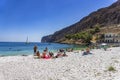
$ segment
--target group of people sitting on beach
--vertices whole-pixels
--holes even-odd
[[[37,51],[37,46],[35,45],[33,49],[34,49],[34,56],[36,56],[38,58],[48,59],[53,58],[64,57],[69,55],[66,54],[66,51],[68,52],[73,52],[73,48],[69,49],[65,49],[67,50],[65,51],[64,49],[59,49],[59,50],[55,56],[53,52],[48,52],[48,48],[46,46],[45,51],[44,49],[41,55],[39,51]],[[93,53],[91,53],[89,48],[88,48],[85,50],[87,51],[81,50],[85,52],[82,53],[82,56],[91,54]]]
[[[42,54],[41,55],[39,51],[37,51],[37,46],[35,45],[33,49],[34,49],[34,56],[36,56],[38,58],[48,59],[53,58],[63,57],[67,56],[64,50],[62,49],[60,49],[58,53],[57,52],[57,56],[56,54],[55,57],[53,52],[48,52],[48,48],[46,46],[45,51],[44,49]]]

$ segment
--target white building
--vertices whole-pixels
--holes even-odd
[[[105,33],[104,36],[104,42],[109,43],[119,43],[120,41],[120,33]]]
[[[101,42],[110,43],[120,43],[120,33],[107,33],[103,34],[99,34],[99,36],[102,36],[100,40],[96,41],[101,43],[103,43]]]

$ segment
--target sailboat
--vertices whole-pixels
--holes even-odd
[[[27,44],[29,44],[28,38],[27,36],[26,43]]]

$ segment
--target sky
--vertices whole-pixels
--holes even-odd
[[[79,21],[84,17],[88,15],[92,12],[104,7],[106,7],[110,5],[116,1],[117,0],[0,0],[0,42],[4,41],[21,42],[25,42],[28,36],[29,41],[32,42],[40,42],[42,37],[51,34],[55,33],[54,32],[71,25]]]

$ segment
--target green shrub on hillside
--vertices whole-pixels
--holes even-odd
[[[100,28],[97,24],[97,26],[95,26],[95,33],[100,32]]]
[[[114,67],[112,66],[111,65],[108,69],[108,71],[116,71]]]
[[[71,40],[69,39],[77,40],[81,39],[85,42],[83,43],[90,43],[90,42],[92,39],[92,35],[94,35],[96,33],[100,32],[100,28],[99,25],[96,25],[94,29],[91,29],[87,31],[79,32],[80,33],[66,35],[65,38]]]

